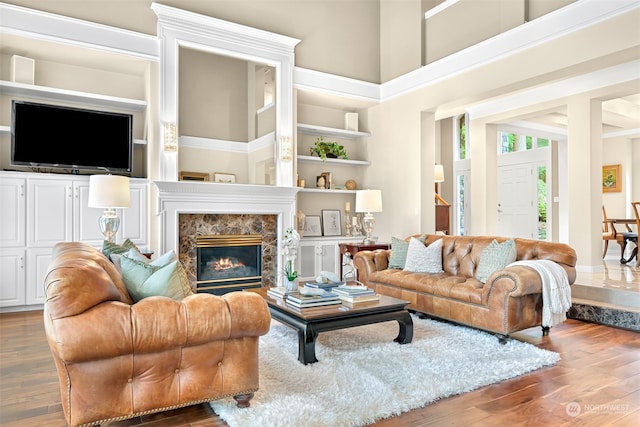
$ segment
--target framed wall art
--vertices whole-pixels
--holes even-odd
[[[210,177],[209,173],[192,172],[182,171],[179,174],[179,180],[182,181],[209,181]]]
[[[305,219],[304,235],[305,237],[310,236],[322,236],[321,220],[319,215],[307,215]]]
[[[607,165],[602,167],[602,192],[622,192],[621,171],[621,165],[619,164],[617,165]]]
[[[322,216],[323,236],[342,236],[341,225],[341,212],[338,210],[322,210]]]
[[[213,177],[214,175],[214,182],[221,183],[234,183],[236,182],[236,178],[235,174],[224,173],[214,172]]]

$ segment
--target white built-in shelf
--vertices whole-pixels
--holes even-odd
[[[110,108],[135,112],[144,110],[147,106],[147,102],[143,100],[124,98],[70,90],[53,88],[49,87],[12,82],[0,80],[0,93],[3,94],[32,98],[67,102],[80,103],[93,106]]]
[[[326,160],[322,160],[320,157],[314,156],[298,155],[297,158],[298,162],[316,163],[325,164],[339,165],[352,166],[367,166],[371,165],[371,161],[357,160],[351,160],[339,159],[327,158]]]
[[[333,189],[311,188],[300,188],[299,192],[302,193],[321,193],[342,194],[355,194],[356,190],[338,189]]]
[[[147,145],[147,141],[145,140],[137,139],[133,139],[133,144],[138,145]]]
[[[11,131],[11,130],[10,126],[0,126],[0,134],[10,133]]]
[[[365,137],[369,137],[372,135],[367,132],[362,132],[321,126],[299,123],[298,122],[297,127],[298,132],[310,135],[316,135],[330,137],[349,139],[356,139]]]

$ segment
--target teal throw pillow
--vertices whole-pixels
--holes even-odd
[[[128,291],[135,303],[144,298],[152,296],[165,296],[176,300],[180,300],[192,293],[188,278],[180,262],[176,259],[164,265],[160,266],[136,260],[123,256],[120,261],[123,280]]]
[[[102,252],[104,254],[110,259],[112,254],[122,254],[128,251],[133,248],[139,252],[137,247],[128,237],[122,244],[118,244],[105,240],[103,241]]]
[[[505,267],[515,261],[517,256],[517,252],[515,242],[513,239],[509,239],[499,244],[495,238],[481,253],[479,262],[475,274],[476,279],[483,283],[487,281],[489,276],[494,272]]]
[[[424,273],[443,273],[442,254],[443,240],[439,239],[427,246],[422,242],[412,237],[410,240],[404,271]]]
[[[388,268],[393,269],[404,269],[406,261],[408,248],[409,248],[409,242],[392,236],[391,254],[390,255]],[[426,236],[422,235],[417,239],[421,242],[424,243]]]

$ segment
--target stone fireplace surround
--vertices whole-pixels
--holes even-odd
[[[234,234],[227,231],[238,231],[238,234],[248,234],[256,232],[264,227],[266,247],[263,245],[263,275],[266,285],[276,284],[278,280],[277,274],[284,262],[281,248],[279,244],[287,228],[295,226],[296,198],[298,187],[289,187],[183,181],[153,181],[158,190],[156,212],[159,218],[159,241],[161,254],[172,249],[177,253],[195,287],[195,263],[195,239],[193,235],[193,250],[189,245],[190,238],[183,239],[184,245],[181,244],[181,233],[185,230],[214,231],[208,234]],[[278,255],[273,257],[274,250]]]

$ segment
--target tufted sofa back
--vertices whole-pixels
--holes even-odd
[[[443,239],[443,268],[445,272],[458,276],[474,277],[482,251],[495,239],[500,243],[508,239],[507,237],[475,236],[427,235],[424,243],[428,245],[439,239]],[[542,259],[554,261],[562,266],[567,272],[570,282],[574,282],[576,275],[575,267],[577,260],[575,252],[569,245],[561,243],[515,238],[517,253],[517,260],[531,260]],[[419,234],[412,237],[419,237]]]

